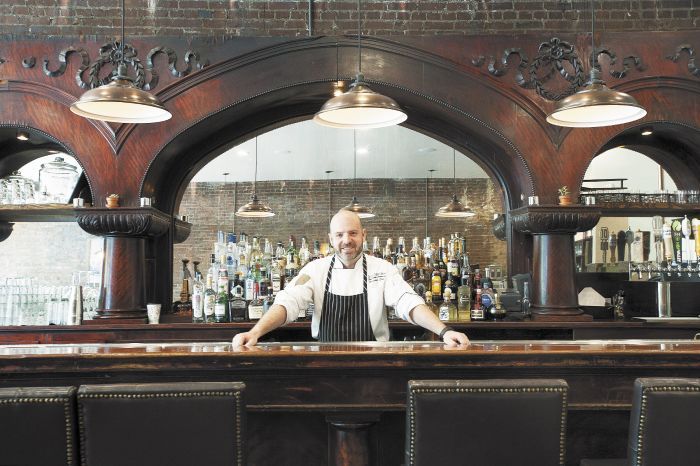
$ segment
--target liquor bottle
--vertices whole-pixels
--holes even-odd
[[[236,242],[236,236],[232,231],[227,234],[226,261],[227,272],[229,277],[233,277],[238,268],[237,251],[238,253]]]
[[[458,321],[457,309],[452,300],[451,292],[449,288],[446,288],[443,297],[443,302],[439,309],[439,313],[438,318],[442,321]]]
[[[243,296],[243,287],[240,285],[236,285],[232,290],[233,295],[229,303],[230,313],[230,318],[231,322],[242,322],[248,320],[247,313],[247,303]]]
[[[298,253],[299,259],[299,264],[300,268],[306,265],[311,259],[311,254],[308,248],[306,237],[302,237],[301,241],[301,245]]]
[[[319,259],[323,257],[323,254],[321,253],[320,242],[319,240],[314,240],[314,248],[312,258],[312,260]]]
[[[283,269],[282,271],[279,261],[273,260],[271,265],[270,272],[271,285],[273,293],[276,295],[282,288]]]
[[[431,283],[431,291],[434,296],[441,296],[442,290],[442,280],[440,276],[439,270],[435,269],[432,274]]]
[[[248,251],[247,236],[245,233],[241,232],[239,240],[237,244],[238,254],[237,252],[238,260],[238,271],[243,275],[241,276],[246,276],[248,271],[249,261]]]
[[[193,284],[192,303],[192,308],[193,316],[192,321],[195,323],[202,323],[205,321],[204,316],[204,285],[201,279],[201,273],[197,270],[195,273]],[[196,264],[195,265],[195,271],[196,269]]]
[[[228,307],[229,303],[229,298],[227,289],[228,285],[228,276],[223,277],[224,281],[222,280],[222,276],[219,277],[218,292],[216,298],[214,313],[214,321],[218,323],[227,322],[229,321],[229,311]]]
[[[370,250],[369,249],[367,239],[363,240],[362,249],[363,254],[368,255],[372,255]]]
[[[263,301],[263,314],[267,313],[270,308],[274,303],[274,298],[273,293],[271,288],[268,288],[265,297]]]
[[[383,258],[383,256],[382,252],[379,238],[376,236],[373,238],[372,255],[378,258]]]
[[[404,237],[399,237],[398,242],[398,246],[396,254],[395,263],[396,267],[401,275],[403,275],[403,271],[407,266],[407,256],[405,252],[405,248]]]
[[[389,262],[395,265],[396,263],[396,256],[393,245],[393,239],[391,238],[387,238],[386,243],[383,254],[383,258],[387,260]]]
[[[264,310],[263,307],[263,302],[259,295],[255,294],[253,298],[250,302],[248,308],[248,316],[250,321],[256,321],[260,319],[263,315]]]
[[[215,317],[216,293],[212,287],[213,283],[212,275],[208,273],[206,281],[206,288],[204,294],[204,318],[206,323],[214,322]]]
[[[298,260],[298,252],[294,246],[294,242],[293,237],[290,236],[288,245],[286,251],[285,279],[285,282],[289,283],[297,274]]]
[[[413,286],[417,277],[418,273],[416,266],[416,261],[415,257],[410,257],[408,261],[408,265],[403,270],[402,274],[402,278],[408,283]],[[421,291],[419,294],[421,297],[424,293],[424,289],[422,293]]]
[[[431,239],[428,235],[424,240],[424,244],[423,251],[425,263],[427,266],[428,264],[432,265],[434,261],[435,257],[434,245],[431,243]]]
[[[500,320],[505,318],[507,314],[506,310],[502,306],[498,293],[494,293],[493,299],[495,303],[490,308],[488,312],[488,320]]]
[[[262,264],[266,267],[270,264],[274,256],[274,249],[271,243],[268,238],[264,238],[264,245],[262,257]]]
[[[413,288],[416,293],[422,295],[427,291],[431,291],[431,284],[426,269],[416,269],[414,273],[413,282]]]
[[[482,280],[481,284],[482,286],[482,290],[492,290],[493,288],[493,282],[491,278],[491,271],[490,267],[485,267],[484,271],[485,275]]]
[[[475,291],[475,296],[472,302],[470,313],[471,317],[471,320],[476,321],[484,320],[485,318],[484,311],[482,306],[481,299],[482,290],[479,285]]]
[[[415,258],[416,268],[420,269],[424,268],[424,255],[422,250],[419,245],[419,241],[418,237],[414,237],[412,241],[412,247],[408,254],[409,258]]]
[[[191,274],[187,266],[189,259],[182,259],[182,282],[181,286],[180,299],[173,303],[173,311],[178,314],[188,313],[192,311],[192,304],[190,298],[190,287],[189,283],[191,278]]]
[[[426,305],[430,310],[430,311],[434,313],[436,317],[440,317],[439,316],[438,308],[433,301],[433,297],[432,293],[428,290],[426,291],[425,292],[425,301]]]
[[[523,295],[521,299],[521,311],[524,317],[530,317],[531,313],[530,306],[531,306],[530,299],[529,282],[525,281],[527,282],[523,282]]]
[[[211,254],[210,257],[210,265],[207,274],[211,275],[212,279],[214,282],[218,281],[219,266],[217,262],[217,257],[215,254]]]
[[[249,268],[246,276],[244,282],[244,298],[248,301],[252,301],[254,296],[255,282],[254,268]]]
[[[457,298],[457,305],[460,312],[465,312],[470,313],[471,309],[471,300],[472,294],[471,281],[469,276],[466,280],[462,279],[462,284],[458,287]]]

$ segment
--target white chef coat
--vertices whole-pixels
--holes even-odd
[[[385,305],[395,307],[397,316],[409,322],[414,323],[409,314],[412,309],[425,302],[402,278],[395,266],[385,260],[367,255],[367,294],[370,322],[377,341],[388,341],[390,337],[386,313],[384,309]],[[313,299],[314,308],[311,326],[313,339],[318,337],[326,281],[332,256],[310,262],[300,270],[298,275],[277,294],[275,303],[285,307],[287,314],[286,324],[297,319],[300,309],[307,309]],[[362,257],[357,261],[353,269],[344,269],[340,259],[336,258],[328,292],[344,296],[363,294],[363,274]]]

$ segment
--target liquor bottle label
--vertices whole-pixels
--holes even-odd
[[[439,309],[438,316],[439,320],[444,321],[449,321],[449,307],[447,306],[441,306]]]
[[[214,313],[217,318],[221,318],[225,316],[225,304],[221,303],[216,303],[214,310]]]
[[[483,309],[477,308],[479,309],[471,309],[471,320],[484,320],[484,314]]]
[[[251,304],[248,309],[249,315],[250,320],[256,320],[260,319],[263,315],[263,306],[261,305],[255,305]]]
[[[193,314],[194,318],[202,319],[203,315],[203,309],[202,294],[192,294],[192,302]]]
[[[205,302],[204,311],[206,316],[210,316],[214,315],[215,309],[215,295],[211,295],[205,298]]]

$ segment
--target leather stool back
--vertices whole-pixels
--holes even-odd
[[[81,386],[78,392],[78,407],[82,466],[150,466],[154,465],[185,466],[203,465],[212,466],[228,466],[245,464],[244,427],[245,415],[243,398],[244,384],[235,382],[217,383],[204,383],[122,384],[118,385],[95,385]]]
[[[75,466],[79,464],[77,453],[77,430],[75,400],[76,387],[31,387],[27,388],[0,388],[0,465],[58,466]]]
[[[410,466],[461,464],[473,466],[507,466],[522,465],[555,466],[564,464],[566,419],[568,386],[564,380],[428,380],[424,381],[409,381],[407,407],[406,464]]]
[[[700,430],[697,426],[700,422],[700,379],[641,378],[635,381],[634,394],[628,445],[628,461],[632,466],[697,466],[700,462]]]

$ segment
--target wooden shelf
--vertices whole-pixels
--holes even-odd
[[[76,220],[75,209],[71,205],[65,204],[26,204],[22,205],[4,205],[0,206],[0,221],[9,222],[67,222]]]
[[[602,211],[602,216],[611,217],[649,217],[657,215],[668,217],[682,217],[683,215],[700,214],[700,204],[654,203],[639,205],[621,204],[599,204],[595,205]]]

